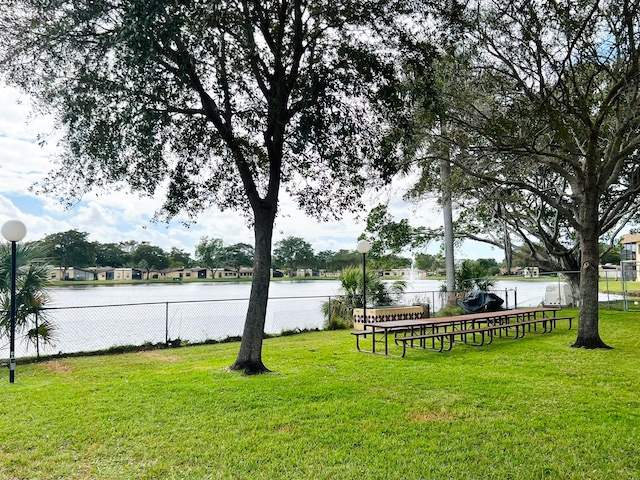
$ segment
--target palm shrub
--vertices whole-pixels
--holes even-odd
[[[472,260],[464,260],[455,273],[455,278],[456,290],[461,290],[466,291],[474,289],[482,291],[486,291],[495,285],[495,280],[489,278],[487,269],[479,262]]]
[[[41,247],[33,244],[20,244],[17,249],[16,263],[17,267],[16,284],[16,336],[22,336],[25,341],[34,345],[40,342],[51,345],[55,339],[56,328],[41,309],[51,300],[48,292],[49,282],[44,251]],[[11,249],[9,244],[3,244],[0,248],[0,337],[9,337],[10,329],[11,263]]]
[[[440,291],[441,303],[445,306],[438,311],[438,316],[445,316],[465,313],[464,310],[457,305],[457,301],[463,299],[469,291],[474,290],[487,291],[495,285],[495,280],[489,277],[489,270],[478,261],[470,260],[465,260],[455,269],[454,288],[454,292],[448,292],[445,284],[441,285]]]
[[[322,312],[325,318],[324,328],[328,330],[353,328],[353,308],[362,308],[362,270],[357,267],[347,267],[339,276],[341,294],[322,304]],[[391,283],[382,281],[381,277],[374,272],[366,272],[367,303],[374,306],[389,305],[396,305],[398,297],[406,290],[406,282],[399,280]]]

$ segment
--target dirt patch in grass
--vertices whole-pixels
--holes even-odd
[[[418,423],[438,421],[442,421],[453,420],[454,416],[446,410],[443,409],[439,411],[425,412],[414,412],[410,413],[409,418],[410,421]]]
[[[75,368],[62,361],[58,360],[52,360],[42,364],[44,369],[50,372],[62,375],[66,375],[74,373]]]
[[[146,351],[139,354],[142,356],[156,360],[159,360],[164,362],[173,363],[179,361],[179,357],[172,355],[166,353],[162,351]]]

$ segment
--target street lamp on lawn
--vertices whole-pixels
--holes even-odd
[[[362,254],[362,258],[363,290],[362,294],[363,298],[363,323],[366,323],[366,254],[370,251],[371,247],[371,243],[364,239],[357,242],[357,251]]]
[[[10,383],[15,383],[15,370],[16,366],[15,355],[15,338],[16,316],[16,267],[17,263],[16,259],[17,255],[16,242],[20,241],[25,237],[27,232],[24,224],[17,220],[9,220],[2,226],[1,231],[2,236],[11,243],[11,264],[10,307],[10,342],[9,379]]]

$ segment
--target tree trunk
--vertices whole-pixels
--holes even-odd
[[[443,206],[445,239],[445,264],[447,296],[447,304],[455,304],[456,299],[455,290],[455,265],[454,242],[451,200],[449,196],[448,202]]]
[[[504,233],[503,231],[504,242],[505,264],[508,276],[511,274],[513,257],[513,251],[510,233],[508,227],[508,225],[505,221],[503,225]]]
[[[598,205],[597,196],[591,193],[594,191],[585,186],[586,197],[580,208],[580,222],[581,228],[579,237],[581,253],[581,262],[579,288],[580,294],[580,304],[577,341],[571,346],[578,348],[594,349],[599,348],[610,348],[601,339],[599,335],[599,306],[598,302],[599,284],[598,268],[599,264],[599,252]]]
[[[442,188],[442,200],[444,223],[445,262],[447,298],[447,305],[455,305],[456,300],[455,291],[455,269],[454,246],[454,238],[452,214],[452,203],[450,185],[450,166],[448,158],[440,161]]]
[[[234,364],[230,366],[230,370],[244,370],[246,375],[265,373],[271,371],[263,364],[261,356],[270,281],[272,238],[276,207],[263,200],[260,211],[256,211],[254,226],[255,245],[252,284],[249,302],[239,354]]]

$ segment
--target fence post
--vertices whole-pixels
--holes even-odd
[[[436,310],[437,311],[435,303],[435,291],[432,291],[432,308],[431,313],[435,315]]]
[[[169,331],[168,333],[169,325],[169,302],[165,302],[165,345],[168,346],[169,344]]]
[[[38,314],[39,310],[37,308],[35,311],[35,329],[36,349],[36,355],[38,360],[40,359],[39,344],[39,331]]]

